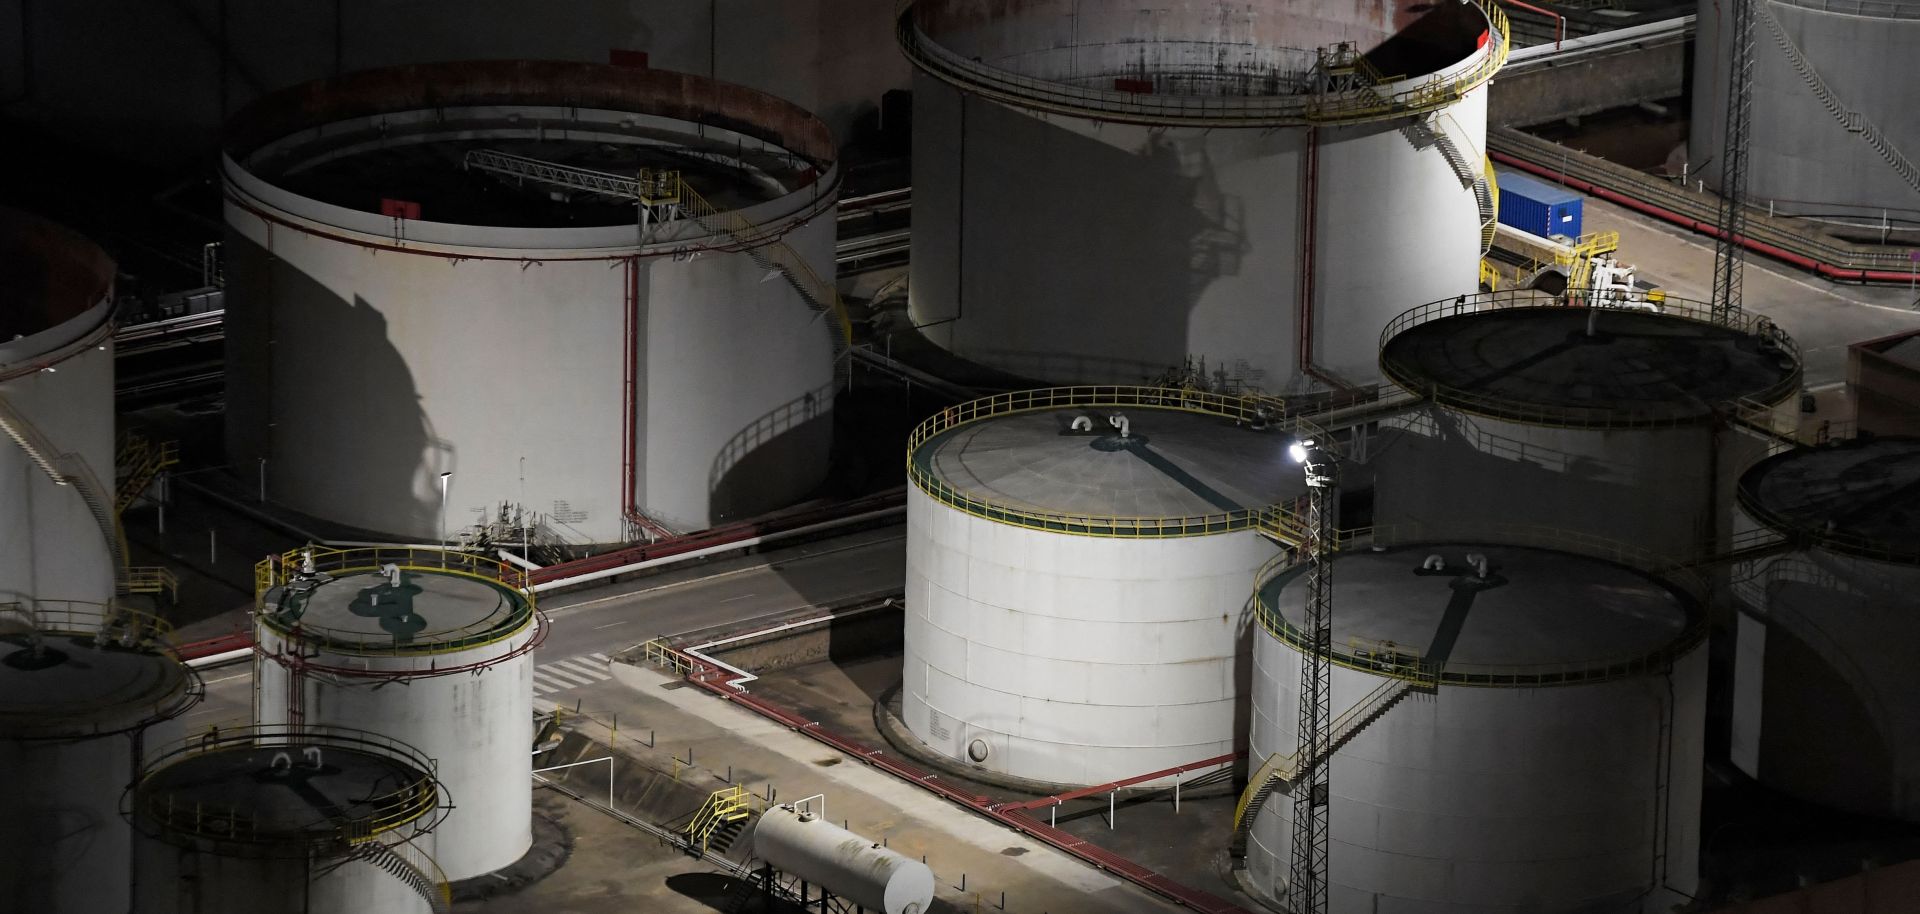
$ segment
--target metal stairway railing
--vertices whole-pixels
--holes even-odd
[[[738,785],[714,792],[681,830],[686,835],[689,846],[703,854],[709,851],[716,835],[729,824],[743,822],[750,819],[764,808],[763,802],[743,786]]]
[[[116,488],[115,511],[116,516],[126,511],[150,486],[159,473],[179,463],[177,442],[170,441],[157,444],[138,434],[129,434],[122,443],[116,461],[120,477]]]
[[[1586,289],[1591,275],[1593,258],[1617,250],[1619,245],[1619,235],[1617,231],[1587,233],[1579,237],[1567,253],[1556,256],[1560,265],[1568,271],[1567,289]]]
[[[1482,171],[1475,181],[1474,190],[1480,218],[1481,232],[1481,257],[1485,257],[1491,252],[1497,235],[1499,190],[1494,168],[1490,159],[1482,155]]]
[[[1235,858],[1244,857],[1252,823],[1267,800],[1277,791],[1284,792],[1299,775],[1325,760],[1416,688],[1433,688],[1438,682],[1415,682],[1407,679],[1391,678],[1384,681],[1366,696],[1335,718],[1325,756],[1302,764],[1297,752],[1284,755],[1276,752],[1270,756],[1249,780],[1237,804],[1230,853]]]
[[[404,853],[392,845],[377,840],[361,844],[354,856],[386,872],[402,882],[426,900],[433,914],[448,914],[451,910],[451,888],[444,875],[430,858],[410,842],[402,842],[399,846],[408,850]]]
[[[1766,3],[1760,2],[1753,6],[1767,26],[1776,44],[1786,56],[1794,69],[1825,109],[1850,132],[1859,135],[1915,192],[1920,192],[1920,170],[1895,147],[1875,123],[1862,112],[1848,107],[1835,95],[1776,19]]]
[[[128,593],[128,552],[111,498],[83,458],[60,451],[4,397],[0,395],[0,427],[55,484],[72,488],[88,508],[106,544],[112,561],[116,593]]]

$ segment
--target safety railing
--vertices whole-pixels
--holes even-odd
[[[492,557],[424,547],[380,546],[342,549],[309,547],[271,556],[255,565],[255,596],[260,620],[283,634],[352,654],[388,656],[445,653],[499,642],[514,637],[531,624],[538,610],[526,569]],[[321,576],[378,575],[390,566],[407,573],[463,577],[503,587],[513,594],[512,610],[503,617],[489,616],[463,625],[436,632],[429,642],[368,641],[368,632],[315,624],[301,617],[305,607],[303,585],[317,584]],[[277,603],[270,603],[268,597],[277,588],[284,588]]]
[[[1243,530],[1262,530],[1294,541],[1303,528],[1299,506],[1289,503],[1178,517],[1096,515],[1056,512],[999,504],[961,492],[938,477],[923,450],[931,442],[954,429],[982,420],[1030,412],[1077,408],[1144,408],[1190,412],[1220,417],[1258,427],[1282,429],[1298,437],[1325,434],[1302,418],[1286,413],[1286,401],[1274,397],[1225,395],[1195,390],[1133,386],[1078,386],[1012,392],[949,406],[923,422],[908,438],[907,475],[922,492],[940,502],[974,516],[1006,524],[1075,535],[1117,538],[1169,538],[1208,535]]]
[[[1920,5],[1907,0],[1769,0],[1782,5],[1823,12],[1871,18],[1908,20],[1920,18]]]
[[[1704,406],[1676,402],[1671,408],[1580,406],[1525,401],[1463,389],[1434,380],[1417,365],[1394,356],[1389,344],[1402,333],[1433,321],[1495,311],[1545,311],[1587,307],[1568,303],[1584,297],[1584,290],[1570,288],[1558,298],[1536,290],[1518,289],[1463,295],[1422,305],[1394,317],[1380,335],[1381,372],[1396,385],[1453,409],[1517,423],[1573,428],[1602,429],[1675,427],[1697,425],[1710,421],[1717,415],[1745,417],[1757,410],[1769,411],[1798,390],[1801,378],[1801,354],[1793,339],[1768,318],[1747,311],[1717,319],[1707,303],[1654,292],[1609,292],[1611,304],[1599,310],[1653,311],[1666,318],[1693,322],[1714,331],[1753,338],[1792,365],[1771,383],[1723,403]]]
[[[737,211],[719,209],[683,181],[680,187],[681,210],[712,232],[728,235],[768,261],[769,267],[781,273],[812,306],[830,315],[835,322],[841,349],[851,344],[853,333],[849,312],[835,285],[822,279],[806,259],[781,240],[782,232],[764,227],[747,219]]]
[[[1920,565],[1920,543],[1894,541],[1842,528],[1837,524],[1828,524],[1829,513],[1797,516],[1774,509],[1744,477],[1735,489],[1736,503],[1751,517],[1793,543],[1806,547],[1814,547],[1859,558],[1899,565]]]
[[[132,594],[165,595],[173,602],[178,602],[179,581],[177,575],[168,568],[161,566],[134,566],[127,569],[127,591]]]
[[[685,676],[695,668],[695,664],[690,658],[663,639],[654,639],[643,644],[643,656],[648,664],[680,676]]]
[[[1505,62],[1510,48],[1510,28],[1506,15],[1493,0],[1475,0],[1490,26],[1486,47],[1476,50],[1471,64],[1417,79],[1317,93],[1249,95],[1162,95],[1104,90],[1051,79],[1025,76],[967,58],[944,47],[918,27],[915,3],[904,8],[896,23],[896,34],[906,56],[929,74],[963,88],[1018,107],[1142,124],[1178,125],[1215,122],[1241,126],[1282,126],[1316,124],[1356,124],[1422,114],[1449,106],[1491,78]]]
[[[1688,623],[1674,638],[1650,650],[1615,656],[1557,662],[1520,664],[1440,663],[1407,649],[1381,649],[1382,642],[1354,640],[1331,648],[1331,662],[1346,668],[1414,683],[1421,686],[1538,687],[1602,682],[1660,672],[1699,645],[1708,632],[1705,616],[1696,605],[1710,593],[1706,580],[1685,561],[1679,561],[1621,542],[1576,531],[1529,525],[1496,523],[1452,525],[1434,535],[1420,524],[1389,525],[1338,531],[1334,538],[1337,550],[1429,543],[1467,543],[1547,549],[1606,560],[1655,576],[1688,596],[1696,604],[1687,607]],[[1275,602],[1275,578],[1300,563],[1301,557],[1284,552],[1265,563],[1257,573],[1253,601],[1257,619],[1270,636],[1303,652],[1315,649],[1307,635],[1287,620]]]
[[[389,843],[372,841],[362,846],[369,849],[365,856],[368,862],[386,871],[413,889],[427,901],[431,914],[447,914],[451,908],[451,887],[444,871],[433,857],[409,838]]]
[[[122,647],[139,647],[162,651],[170,650],[174,632],[172,625],[159,616],[112,603],[106,604],[71,600],[18,599],[0,602],[0,619],[11,619],[39,633],[91,637],[112,642]]]
[[[1250,817],[1257,815],[1260,807],[1278,785],[1289,783],[1296,778],[1303,767],[1299,752],[1273,753],[1249,779],[1236,804],[1234,820],[1236,834],[1243,833],[1251,824]],[[1371,716],[1383,711],[1405,690],[1416,687],[1432,687],[1432,683],[1414,679],[1388,678],[1359,700],[1336,716],[1329,726],[1330,737],[1326,749],[1329,754],[1337,750],[1355,735]]]
[[[255,725],[206,731],[148,748],[130,797],[131,813],[172,838],[305,849],[321,853],[338,853],[415,822],[423,832],[435,822],[434,815],[445,808],[432,761],[420,751],[400,741],[371,732],[343,728],[282,725]],[[327,751],[348,752],[396,761],[410,770],[411,777],[381,792],[353,798],[349,808],[275,804],[271,813],[211,798],[186,799],[160,775],[176,766],[219,753],[248,753],[272,751],[268,764],[288,767],[324,764]]]
[[[178,444],[174,441],[155,443],[140,435],[128,434],[122,442],[116,458],[116,465],[119,469],[115,508],[116,515],[123,513],[143,494],[159,473],[179,463]]]
[[[700,809],[682,830],[690,845],[697,847],[703,854],[707,852],[715,835],[728,824],[745,820],[765,810],[765,801],[740,785],[712,792]]]

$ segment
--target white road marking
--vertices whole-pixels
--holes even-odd
[[[597,681],[611,678],[611,674],[604,667],[584,658],[573,658],[558,663],[567,672],[577,675],[585,675]]]
[[[758,594],[750,593],[718,601],[720,604],[729,603],[758,596],[756,595]]]
[[[629,623],[634,620],[628,619],[605,624],[594,627],[594,630],[599,630]]]

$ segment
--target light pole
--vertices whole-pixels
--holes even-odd
[[[442,566],[446,566],[446,554],[445,549],[448,544],[447,522],[446,518],[449,486],[453,472],[445,471],[439,475],[441,493],[439,537],[442,548]]]
[[[1294,914],[1325,914],[1328,907],[1328,874],[1331,725],[1330,700],[1332,557],[1338,493],[1337,464],[1332,452],[1309,437],[1290,444],[1288,456],[1303,467],[1308,488],[1308,513],[1303,548],[1309,559],[1304,626],[1308,647],[1301,666],[1298,771],[1291,791],[1294,807],[1289,898]]]

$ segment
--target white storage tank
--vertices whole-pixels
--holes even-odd
[[[818,814],[797,812],[792,806],[775,806],[765,811],[754,824],[753,853],[786,876],[795,876],[876,914],[930,914],[936,884],[929,866],[821,819]]]
[[[948,408],[921,426],[910,438],[905,633],[902,712],[907,729],[936,756],[989,773],[1044,785],[1095,785],[1231,754],[1241,690],[1235,661],[1244,637],[1247,582],[1276,547],[1256,532],[1305,491],[1300,474],[1284,457],[1290,437],[1269,425],[1278,419],[1277,402],[1150,388],[1063,388],[1004,395]]]
[[[34,601],[7,594],[0,598],[0,774],[8,788],[0,794],[0,892],[6,909],[49,914],[92,914],[129,909],[132,832],[118,810],[120,790],[134,778],[141,743],[171,739],[176,728],[170,723],[198,701],[203,691],[199,679],[173,655],[163,621],[115,606],[61,601]]]
[[[532,654],[546,630],[519,568],[469,554],[395,548],[304,550],[269,559],[259,568],[260,601],[255,630],[258,647],[256,717],[261,723],[296,727],[323,725],[366,730],[401,740],[436,760],[438,779],[456,800],[446,828],[438,837],[434,855],[450,880],[464,880],[500,869],[520,859],[531,846]]]
[[[1742,545],[1783,536],[1786,549],[1735,566],[1732,579],[1739,604],[1731,743],[1732,761],[1750,776],[1798,798],[1863,815],[1920,821],[1920,693],[1913,687],[1908,648],[1920,638],[1920,620],[1912,613],[1920,577],[1920,439],[1868,438],[1780,454],[1753,466],[1739,481]]]
[[[125,562],[113,524],[114,442],[113,361],[112,345],[114,264],[96,245],[62,227],[18,211],[0,208],[0,602],[11,598],[7,594],[102,603],[115,593],[116,572]]]
[[[1800,360],[1794,342],[1767,319],[1750,314],[1716,324],[1706,304],[1673,297],[1631,296],[1621,308],[1568,307],[1538,292],[1518,291],[1465,296],[1431,303],[1397,317],[1381,336],[1380,364],[1385,377],[1425,400],[1409,412],[1382,421],[1382,436],[1368,447],[1376,486],[1375,523],[1423,523],[1435,528],[1493,516],[1504,522],[1556,526],[1684,557],[1712,553],[1726,523],[1724,498],[1732,476],[1763,449],[1751,439],[1723,433],[1729,421],[1765,424],[1771,408],[1791,397],[1800,385]]]
[[[264,473],[270,500],[317,517],[414,541],[440,539],[443,513],[454,531],[509,505],[531,510],[554,537],[574,543],[608,543],[767,511],[805,496],[825,477],[836,352],[849,330],[831,287],[839,170],[831,132],[807,111],[750,89],[669,71],[554,62],[490,61],[422,65],[364,72],[269,94],[232,119],[222,163],[227,216],[228,450],[235,465]]]
[[[1048,383],[1139,383],[1195,359],[1229,382],[1277,393],[1305,384],[1365,382],[1377,373],[1371,338],[1405,305],[1474,289],[1495,215],[1484,155],[1486,84],[1505,59],[1509,41],[1505,16],[1492,2],[1298,4],[1287,0],[1046,0],[987,4],[964,0],[915,0],[900,18],[900,42],[915,66],[913,254],[909,309],[912,323],[936,343],[970,360]]]
[[[135,914],[251,914],[268,911],[307,914],[437,914],[448,910],[447,882],[432,860],[434,831],[449,801],[434,778],[432,761],[416,749],[379,735],[345,729],[256,726],[191,733],[185,739],[148,745],[143,766],[124,797],[126,815],[144,835],[136,852]]]
[[[1621,549],[1611,561],[1565,551],[1543,530],[1529,546],[1477,538],[1398,541],[1363,536],[1333,559],[1331,709],[1356,723],[1335,733],[1331,763],[1329,910],[1335,914],[1568,914],[1598,910],[1664,912],[1693,890],[1697,876],[1706,679],[1705,624],[1694,594],[1644,570],[1661,559]],[[1255,638],[1250,768],[1297,754],[1306,567],[1276,562],[1257,585],[1262,631]],[[1284,906],[1289,881],[1293,802],[1282,787],[1251,815],[1244,873],[1254,894]]]

